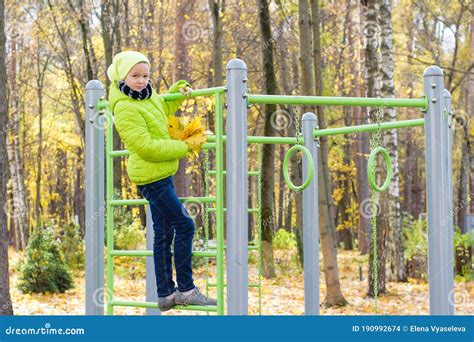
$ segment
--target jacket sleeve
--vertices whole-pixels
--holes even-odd
[[[115,108],[114,113],[114,123],[121,138],[130,152],[137,153],[140,158],[150,162],[160,162],[178,159],[186,156],[188,151],[188,145],[182,141],[171,139],[160,139],[152,138],[150,134],[145,120],[140,113],[131,111],[125,106],[119,103]]]
[[[174,115],[177,110],[180,106],[184,99],[166,101],[161,97],[167,116]],[[191,86],[187,81],[183,80],[179,80],[170,87],[168,91],[170,94],[179,92],[180,87],[181,88],[185,88],[187,86],[191,87]]]

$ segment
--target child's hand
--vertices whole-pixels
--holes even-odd
[[[201,147],[202,143],[198,142],[190,141],[185,141],[185,142],[188,146],[188,152],[199,151]]]
[[[185,86],[187,87],[177,89],[184,95],[187,96],[189,96],[193,90],[190,86]]]

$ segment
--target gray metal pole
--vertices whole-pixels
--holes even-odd
[[[305,315],[319,315],[319,248],[318,241],[319,237],[318,206],[318,174],[317,143],[313,137],[313,130],[317,125],[317,119],[314,113],[305,113],[302,118],[302,128],[305,146],[310,152],[312,156],[314,164],[314,178],[306,189],[303,190],[303,221],[304,275],[305,303]],[[303,156],[303,181],[308,177],[308,160]]]
[[[448,170],[446,162],[448,151],[447,145],[449,128],[447,119],[444,115],[444,86],[442,70],[436,66],[431,66],[424,71],[424,93],[428,100],[428,108],[425,116],[426,166],[426,183],[428,238],[428,267],[430,310],[430,315],[449,315],[453,313],[449,306],[451,288],[449,287],[453,256],[448,254],[448,246],[449,242],[446,238],[446,222],[453,219],[448,202],[450,178],[447,174]]]
[[[158,303],[158,298],[154,266],[154,261],[153,257],[146,257],[146,301],[151,302]],[[154,232],[153,227],[153,223],[150,206],[148,205],[146,209],[146,250],[153,250]],[[147,308],[146,311],[146,315],[161,315],[161,311],[159,309]]]
[[[247,66],[242,60],[233,59],[226,65],[227,75],[227,102],[226,133],[227,137],[226,146],[226,207],[227,257],[227,315],[248,315],[248,209],[247,142]]]
[[[96,80],[90,80],[86,86],[86,95],[85,99],[86,113],[85,128],[86,132],[85,153],[86,172],[85,181],[85,212],[86,266],[86,288],[85,315],[104,315],[104,298],[105,294],[104,281],[104,214],[105,210],[104,195],[104,118],[98,114],[96,106],[98,99],[103,96],[105,92],[102,83]]]
[[[446,185],[448,192],[447,200],[448,204],[448,212],[445,218],[445,224],[444,228],[445,238],[446,255],[449,257],[447,271],[446,284],[449,296],[448,305],[448,315],[454,315],[454,267],[453,263],[454,253],[454,226],[453,222],[454,218],[453,203],[453,186],[452,179],[453,175],[452,164],[452,120],[451,95],[448,90],[444,89],[444,99],[445,111],[443,115],[443,121],[448,121],[442,124],[448,126],[446,138],[446,152],[444,155],[445,159],[444,166],[447,170],[446,175]]]

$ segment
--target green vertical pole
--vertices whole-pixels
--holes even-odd
[[[222,93],[215,92],[215,98],[216,118],[215,122],[216,140],[216,219],[216,224],[217,256],[216,260],[217,268],[217,315],[224,315],[224,233],[224,218],[223,209],[224,205],[223,178],[223,139],[222,124],[223,120],[222,101]]]
[[[204,206],[205,210],[204,212],[204,216],[205,224],[204,222],[205,242],[205,251],[209,250],[209,212],[210,204],[205,202]],[[205,160],[205,196],[209,198],[209,150],[204,150]],[[206,288],[206,296],[209,296],[209,258],[205,258]],[[209,312],[206,313],[209,315]]]
[[[262,216],[262,176],[261,178],[262,172],[262,148],[263,148],[262,144],[257,144],[258,152],[258,187],[257,191],[258,209],[258,241],[257,239],[258,247],[258,300],[259,314],[262,315],[262,224],[261,220]]]
[[[106,142],[106,197],[107,209],[106,213],[107,245],[107,262],[106,266],[107,272],[107,315],[113,315],[113,307],[111,303],[113,299],[114,277],[113,270],[114,272],[113,257],[112,252],[114,248],[113,234],[114,226],[113,206],[109,203],[113,198],[113,158],[110,154],[113,149],[113,120],[111,111],[108,106],[106,112],[107,117],[106,122],[107,127]]]

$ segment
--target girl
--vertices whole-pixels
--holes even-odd
[[[175,304],[186,305],[216,305],[216,300],[204,296],[193,283],[192,258],[191,254],[194,231],[194,222],[177,197],[173,183],[173,176],[178,170],[179,158],[184,158],[194,146],[178,140],[172,140],[168,132],[168,116],[174,115],[183,100],[166,101],[153,89],[149,79],[150,71],[150,64],[146,56],[136,51],[125,51],[116,55],[107,71],[111,84],[109,95],[110,106],[114,114],[114,123],[119,134],[130,154],[127,166],[127,172],[130,180],[136,184],[140,193],[149,201],[153,221],[154,235],[154,262],[158,299],[158,306],[161,311],[170,310]],[[181,92],[187,95],[193,90],[186,81],[181,80],[170,86],[169,93]],[[174,260],[176,272],[177,290],[172,275],[171,246],[174,238]]]

